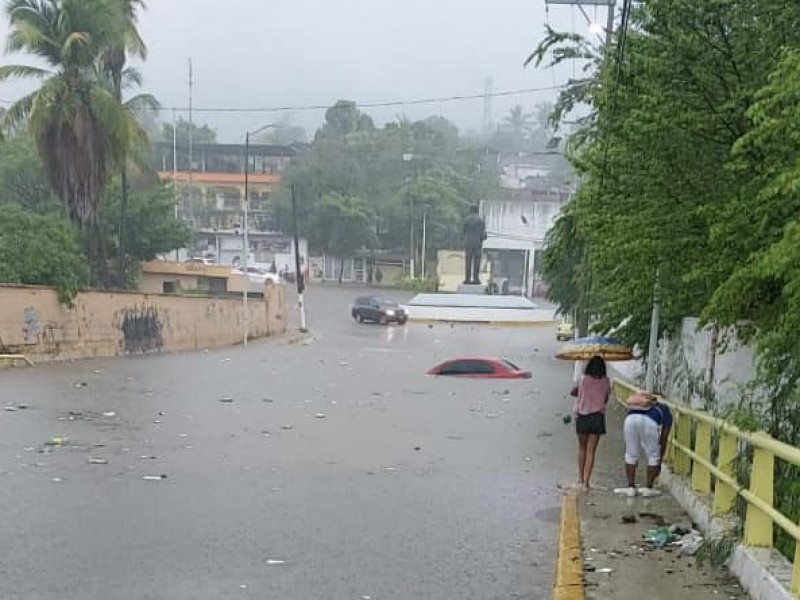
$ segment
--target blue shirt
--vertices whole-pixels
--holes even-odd
[[[646,410],[629,409],[628,414],[642,414],[647,416],[655,422],[659,426],[665,429],[671,429],[673,424],[673,417],[669,408],[666,404],[658,403]]]
[[[665,429],[672,429],[673,418],[670,410],[668,406],[662,403],[658,403],[650,408],[645,414],[656,422],[660,426]]]

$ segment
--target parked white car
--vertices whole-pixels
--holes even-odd
[[[281,279],[278,275],[256,267],[249,266],[247,269],[248,280],[253,283],[257,283],[263,285],[270,284],[274,284],[278,285],[282,283]],[[231,272],[238,275],[244,275],[245,273],[242,268],[234,268]]]

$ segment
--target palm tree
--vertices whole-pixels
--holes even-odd
[[[123,86],[125,78],[130,83],[141,84],[141,78],[125,68],[129,54],[145,60],[147,53],[147,48],[137,29],[137,11],[146,9],[145,0],[115,0],[114,7],[117,11],[116,19],[117,31],[114,42],[105,51],[101,60],[103,69],[110,80],[114,95],[118,102],[122,103]],[[120,285],[126,282],[126,247],[127,233],[125,228],[128,199],[128,181],[127,156],[120,162],[121,196],[118,238],[118,277]]]
[[[526,113],[521,105],[516,105],[510,110],[508,115],[504,118],[503,123],[513,134],[515,138],[522,141],[530,134],[534,127],[533,113]]]
[[[104,283],[108,282],[102,239],[98,225],[98,202],[112,172],[124,161],[138,126],[109,88],[96,78],[96,66],[109,47],[117,42],[118,10],[114,0],[9,0],[6,7],[11,29],[7,43],[8,52],[24,52],[37,58],[47,66],[14,65],[0,67],[0,82],[12,78],[32,78],[41,81],[39,88],[22,98],[9,108],[3,119],[3,128],[10,129],[25,125],[35,141],[51,186],[66,207],[68,216],[86,235],[95,278]]]

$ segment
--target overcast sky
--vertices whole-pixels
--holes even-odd
[[[495,91],[563,84],[573,71],[572,65],[557,71],[521,67],[524,60],[542,37],[546,17],[545,0],[304,0],[148,0],[148,10],[140,16],[140,29],[149,49],[148,61],[141,67],[145,77],[144,90],[154,93],[165,107],[188,106],[188,58],[192,56],[195,78],[195,108],[241,108],[331,104],[340,98],[365,101],[401,100],[482,93],[487,76],[492,78]],[[415,119],[440,113],[466,129],[480,129],[483,119],[483,100],[365,110],[381,123],[403,114]],[[234,141],[244,136],[244,131],[279,119],[278,113],[227,114],[196,112],[195,122],[207,122],[218,130],[221,141]],[[586,33],[589,27],[577,8],[551,5],[548,20],[554,27]],[[540,101],[554,98],[553,92],[493,99],[493,119],[498,120],[517,102],[531,109]],[[291,120],[312,130],[322,121],[324,111],[292,111]],[[20,84],[0,85],[0,100],[14,100],[25,90]],[[26,62],[23,56],[5,55],[2,64]],[[0,20],[0,36],[7,36],[7,18]],[[604,9],[597,11],[597,21],[605,22]],[[590,17],[594,19],[595,10],[587,8]],[[161,118],[171,118],[171,113],[162,113]]]

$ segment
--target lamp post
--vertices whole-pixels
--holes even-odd
[[[249,152],[250,136],[255,135],[265,130],[277,126],[273,123],[269,123],[255,130],[246,132],[245,141],[244,166],[244,206],[243,229],[243,269],[245,281],[243,297],[243,345],[247,346],[249,334],[249,323],[248,300],[249,284],[250,282],[248,268],[249,264],[249,225],[248,221],[249,213]]]
[[[413,221],[414,217],[413,196],[407,192],[409,197],[410,234],[409,259],[409,265],[410,279],[415,279],[415,259],[414,236],[414,223]],[[413,161],[414,155],[411,153],[403,153],[402,158],[403,162],[406,163]],[[406,174],[407,181],[410,185],[411,178]]]

